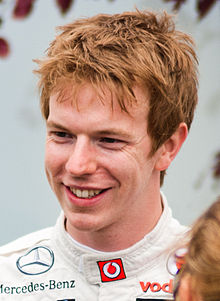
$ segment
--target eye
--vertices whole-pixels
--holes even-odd
[[[103,147],[109,149],[115,150],[119,150],[123,148],[126,144],[126,142],[119,139],[114,138],[110,137],[103,137],[99,139],[99,144]]]
[[[122,141],[114,138],[104,137],[105,138],[101,138],[100,141],[106,143],[111,143],[109,144],[118,143]]]
[[[72,141],[73,137],[72,135],[66,132],[60,131],[51,131],[50,133],[49,131],[48,138],[54,141],[59,143],[63,143],[67,142]]]
[[[58,137],[61,138],[66,138],[67,136],[67,139],[70,135],[64,132],[54,132],[53,134]]]

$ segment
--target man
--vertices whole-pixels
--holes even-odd
[[[187,244],[184,248],[175,251],[174,256],[170,256],[170,261],[178,261],[180,258],[182,264],[176,277],[175,282],[174,295],[176,301],[192,301],[190,300],[199,301],[206,300],[219,301],[220,291],[219,282],[220,284],[220,195],[203,213],[194,223],[189,233],[189,239]],[[175,256],[175,253],[182,253],[182,258]],[[183,251],[185,247],[185,255]]]
[[[71,24],[61,27],[61,32],[50,45],[46,58],[37,61],[40,80],[42,113],[46,121],[47,133],[45,167],[48,180],[62,207],[62,213],[55,227],[32,234],[0,249],[0,263],[1,269],[0,294],[2,300],[127,300],[159,300],[172,299],[172,279],[167,270],[166,263],[169,256],[169,250],[186,229],[173,219],[165,198],[160,191],[165,171],[177,154],[188,133],[197,101],[197,61],[191,38],[183,33],[176,31],[171,17],[164,13],[160,15],[149,12],[136,11],[113,15],[99,15],[94,17],[76,20]]]

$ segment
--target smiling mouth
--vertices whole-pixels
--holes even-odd
[[[105,191],[107,190],[105,189],[101,190],[97,190],[89,189],[91,190],[83,189],[84,190],[69,187],[70,190],[76,197],[84,199],[85,197],[85,199],[89,199],[94,197],[104,192]]]

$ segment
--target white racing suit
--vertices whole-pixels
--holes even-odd
[[[171,249],[175,248],[175,241],[182,236],[186,229],[173,219],[164,197],[164,211],[159,221],[153,230],[142,240],[133,246],[125,250],[110,253],[100,252],[90,249],[75,242],[64,229],[64,214],[60,216],[55,227],[42,230],[23,237],[0,248],[0,300],[13,301],[44,301],[48,300],[59,301],[117,301],[172,300],[173,280],[167,269],[167,262]]]

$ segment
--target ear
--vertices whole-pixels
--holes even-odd
[[[179,126],[173,135],[162,145],[158,151],[160,152],[160,155],[156,163],[156,164],[155,168],[160,171],[166,170],[174,159],[180,149],[188,134],[188,130],[187,125],[183,122],[179,124]]]
[[[189,301],[198,300],[192,292],[190,278],[187,276],[186,276],[181,279],[180,284],[178,291],[178,296],[177,300],[184,301]]]

